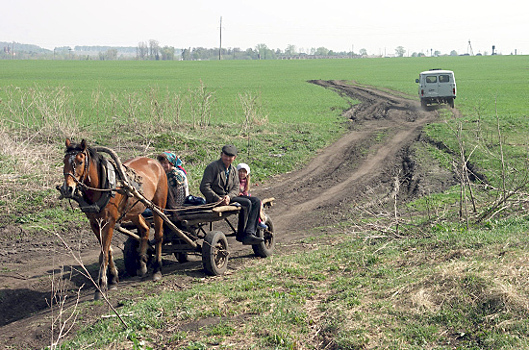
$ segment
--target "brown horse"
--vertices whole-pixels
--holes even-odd
[[[102,155],[92,148],[88,146],[85,140],[78,144],[73,144],[67,138],[64,162],[64,183],[59,189],[63,198],[72,198],[78,202],[88,218],[92,229],[98,239],[101,246],[99,278],[99,284],[102,291],[117,288],[118,272],[113,260],[111,242],[115,225],[120,220],[131,220],[137,227],[141,238],[139,251],[140,261],[139,275],[144,275],[147,271],[147,252],[149,227],[141,214],[145,210],[145,206],[135,198],[119,190],[111,192],[107,175],[108,163]],[[131,168],[141,179],[141,193],[162,211],[166,205],[168,186],[165,172],[160,163],[156,160],[144,157],[137,157],[124,163],[125,167]],[[154,216],[156,251],[153,280],[157,281],[161,278],[163,229],[163,219],[155,214]],[[99,291],[96,291],[95,298],[100,298]],[[107,281],[107,270],[109,270],[109,277]]]

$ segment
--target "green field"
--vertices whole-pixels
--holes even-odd
[[[476,180],[472,191],[457,186],[442,194],[432,194],[405,205],[411,214],[405,220],[406,236],[373,238],[372,223],[379,223],[391,231],[383,217],[361,218],[352,216],[339,225],[315,228],[299,247],[280,247],[273,259],[249,260],[243,269],[218,279],[194,279],[189,289],[173,291],[182,275],[165,276],[161,284],[145,284],[143,293],[125,289],[114,296],[123,313],[129,315],[127,330],[115,319],[79,319],[83,329],[63,349],[76,349],[88,346],[100,349],[120,348],[241,349],[516,349],[529,348],[528,221],[527,217],[528,165],[529,56],[486,56],[476,57],[406,58],[344,60],[182,62],[0,61],[2,84],[0,88],[0,227],[21,227],[26,234],[52,234],[82,217],[57,200],[53,183],[60,179],[64,137],[84,138],[117,149],[120,155],[153,155],[162,150],[174,150],[181,154],[191,174],[200,174],[205,164],[218,157],[220,145],[233,141],[241,150],[240,161],[250,161],[259,181],[304,165],[317,150],[337,139],[351,124],[340,115],[352,102],[307,81],[315,79],[346,80],[398,91],[418,101],[415,79],[420,71],[435,68],[454,70],[459,91],[455,104],[462,114],[456,118],[447,110],[440,110],[442,120],[427,127],[426,134],[432,141],[416,151],[454,171],[462,153],[488,180],[487,186]],[[457,214],[464,192],[466,208],[470,208],[470,194],[477,204],[477,212],[462,216]],[[205,319],[217,321],[192,330],[180,330],[180,325]],[[82,307],[106,309],[103,305],[89,303]],[[488,212],[492,213],[480,222],[477,217]],[[199,179],[191,179],[195,193]],[[18,239],[15,233],[1,239]],[[253,102],[245,109],[240,101]]]
[[[416,97],[417,87],[414,81],[420,71],[435,68],[451,69],[455,72],[458,85],[458,107],[471,112],[478,102],[489,105],[497,97],[499,109],[510,115],[526,113],[524,102],[528,99],[528,56],[483,56],[479,57],[456,57],[381,59],[280,61],[143,62],[127,61],[123,62],[95,61],[1,61],[2,87],[11,85],[24,88],[37,86],[44,87],[65,86],[71,89],[76,98],[83,108],[87,118],[94,118],[89,114],[93,91],[97,90],[117,94],[144,91],[152,87],[165,91],[181,93],[198,86],[200,79],[211,90],[216,91],[221,117],[231,119],[238,94],[248,92],[260,92],[272,122],[312,122],[319,115],[311,112],[314,106],[326,106],[336,104],[329,95],[320,93],[318,88],[305,83],[309,80],[318,79],[354,80],[359,83],[394,89]]]
[[[219,144],[231,140],[251,157],[248,161],[261,161],[266,154],[286,154],[288,166],[266,162],[256,165],[263,176],[285,171],[306,161],[307,155],[335,139],[343,130],[344,121],[339,114],[350,104],[335,93],[309,83],[313,79],[331,79],[346,80],[400,91],[418,100],[415,79],[420,71],[432,68],[454,69],[458,85],[457,107],[467,118],[475,118],[477,114],[487,122],[494,120],[497,112],[501,117],[501,125],[517,131],[510,135],[510,141],[519,145],[527,134],[518,132],[527,126],[525,119],[529,97],[529,56],[484,56],[479,57],[458,57],[379,59],[282,61],[135,62],[85,61],[0,61],[2,84],[0,94],[2,101],[2,126],[8,130],[20,127],[35,128],[41,133],[51,129],[44,137],[58,140],[67,137],[84,137],[94,142],[112,145],[118,139],[123,144],[140,133],[144,144],[155,145],[156,150],[172,146],[193,167],[201,167],[197,158],[215,155]],[[245,113],[240,99],[245,97],[254,101],[250,130],[244,129]],[[196,149],[196,144],[204,146],[205,152],[193,155],[185,149]],[[175,111],[175,101],[180,101],[181,110]],[[248,137],[253,142],[253,150],[248,149]],[[283,134],[293,135],[290,140],[283,138]],[[196,132],[196,125],[201,125],[202,132]],[[263,155],[252,151],[264,150]],[[307,142],[307,133],[312,141]]]
[[[115,94],[143,91],[152,87],[179,93],[198,87],[200,79],[210,89],[216,92],[221,105],[222,116],[229,118],[238,94],[246,92],[261,92],[273,122],[283,121],[286,115],[293,121],[312,121],[315,116],[307,111],[322,103],[321,95],[315,87],[305,84],[307,80],[318,79],[354,80],[360,83],[394,89],[415,96],[417,87],[414,81],[420,71],[438,67],[455,71],[458,85],[458,106],[465,111],[474,108],[477,102],[489,103],[497,97],[500,107],[508,114],[524,113],[523,99],[527,100],[528,56],[484,56],[480,57],[456,57],[380,59],[333,60],[277,61],[148,62],[68,61],[1,61],[2,87],[11,85],[24,88],[39,86],[44,87],[64,86],[71,89],[79,103],[85,108],[85,115],[89,112],[93,91],[100,90]],[[298,108],[305,104],[307,108]]]

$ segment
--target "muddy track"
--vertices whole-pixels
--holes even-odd
[[[361,102],[344,113],[352,122],[352,129],[336,142],[320,152],[307,166],[299,171],[278,177],[266,191],[278,199],[276,210],[281,215],[274,215],[283,231],[289,231],[288,222],[298,222],[301,229],[318,226],[317,223],[331,222],[339,217],[335,214],[361,202],[365,204],[367,191],[377,190],[382,195],[391,191],[392,179],[403,167],[406,150],[418,139],[424,125],[434,121],[439,117],[436,111],[425,111],[420,108],[420,102],[370,88],[353,85],[340,81],[312,81],[312,83],[334,90],[340,94]],[[319,218],[309,220],[307,216]]]
[[[398,171],[407,171],[406,150],[418,140],[423,126],[438,119],[438,112],[421,110],[419,102],[399,95],[341,81],[323,81],[317,80],[309,82],[361,102],[343,113],[351,122],[350,130],[336,142],[318,153],[310,163],[301,170],[275,177],[264,186],[256,187],[252,193],[261,197],[276,197],[276,204],[269,212],[274,221],[279,244],[297,240],[306,229],[322,226],[340,221],[343,214],[356,204],[369,202],[373,190],[382,196],[391,192],[393,178]],[[0,259],[3,269],[0,275],[0,348],[24,344],[35,349],[49,344],[49,310],[46,299],[50,299],[50,276],[55,267],[77,265],[70,257],[59,254],[49,243],[50,237],[43,237],[42,242],[20,240],[0,249]],[[164,274],[184,270],[181,286],[188,284],[191,277],[202,276],[201,263],[197,260],[180,265],[174,261],[165,262]],[[82,248],[84,262],[96,271],[98,251],[94,236],[83,229]],[[251,248],[238,244],[230,237],[230,249],[232,253],[229,268],[233,270],[244,264],[245,259],[252,256]],[[120,286],[141,285],[149,282],[134,278],[123,278]],[[77,276],[69,281],[68,288],[74,289],[87,282],[83,276]],[[85,286],[82,300],[91,300],[93,290]],[[113,244],[118,247],[122,243],[123,237],[115,236]],[[78,240],[79,232],[69,238],[73,245]]]

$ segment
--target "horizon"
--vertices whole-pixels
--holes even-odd
[[[25,43],[14,41],[0,41],[0,43],[29,46],[36,46],[43,50],[47,50],[51,53],[58,49],[64,49],[69,48],[76,52],[86,52],[82,50],[78,51],[74,48],[99,47],[113,49],[133,49],[138,47],[139,43],[135,46],[122,46],[100,45],[96,44],[90,45],[67,45],[55,47],[51,49],[39,46],[39,45],[31,43]],[[386,57],[394,56],[397,48],[396,46],[393,51],[388,52],[372,53],[368,52],[368,56],[388,56]],[[210,47],[192,46],[188,48],[173,47],[176,51],[174,52],[183,51],[190,48],[204,48],[208,50],[218,50],[218,47]],[[466,52],[460,52],[454,49],[447,52],[438,51],[441,56],[450,55],[454,50],[459,56],[464,55],[468,55],[468,46]],[[408,57],[414,54],[423,54],[428,57],[433,53],[431,52],[410,52],[406,50],[403,57]],[[256,47],[249,47],[245,48],[239,47],[221,47],[226,50],[239,49],[243,51],[250,49],[256,50]],[[357,51],[337,51],[324,46],[323,47],[335,53],[350,53],[359,54],[360,49]],[[517,51],[506,54],[496,50],[493,54],[504,55],[527,55]],[[492,46],[490,51],[478,52],[474,52],[470,55],[492,55]],[[317,49],[315,46],[307,49],[302,48],[303,51],[298,52],[298,54],[311,54],[307,51],[311,49]],[[279,48],[273,49],[267,46],[268,49],[276,51],[277,50],[285,51]],[[161,48],[168,45],[163,45],[163,43],[159,43]],[[472,50],[470,42],[469,41],[470,50]],[[434,54],[437,51],[433,51]],[[16,46],[15,47],[15,53],[16,51]]]

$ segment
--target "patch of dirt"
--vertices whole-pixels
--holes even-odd
[[[454,182],[451,173],[429,169],[427,165],[417,163],[413,156],[413,146],[418,142],[422,142],[421,131],[426,124],[436,121],[438,114],[435,110],[422,110],[418,101],[411,100],[396,93],[386,92],[344,81],[317,81],[310,82],[362,102],[343,113],[351,122],[349,131],[335,143],[320,151],[309,164],[300,170],[274,177],[265,185],[254,188],[252,192],[262,198],[276,197],[275,205],[268,211],[273,220],[279,244],[298,241],[306,229],[323,226],[339,222],[358,204],[368,205],[375,195],[380,198],[388,197],[392,190],[395,175],[399,173],[404,181],[401,190],[404,195],[415,197],[427,192],[439,192]],[[48,304],[51,297],[51,283],[54,273],[61,277],[65,273],[60,266],[79,268],[77,263],[65,253],[56,237],[33,237],[25,239],[23,234],[19,240],[0,246],[0,260],[2,268],[0,274],[0,348],[41,348],[50,344],[50,309]],[[63,233],[66,240],[76,252],[80,250],[83,262],[87,265],[93,276],[97,276],[97,266],[99,250],[96,239],[87,228]],[[205,277],[199,257],[191,257],[191,261],[183,264],[177,263],[175,259],[164,258],[164,274],[177,273],[182,276],[176,287],[185,288],[196,276]],[[241,245],[229,236],[231,254],[228,273],[232,273],[254,255],[250,247]],[[75,291],[84,284],[81,300],[92,300],[93,290],[86,278],[75,272],[64,288]],[[152,289],[153,284],[148,282],[150,275],[144,282],[139,278],[121,277],[120,286],[134,285]],[[116,234],[113,241],[114,247],[123,247],[124,235]],[[120,249],[115,249],[115,258],[118,262],[122,257]],[[12,236],[16,227],[3,228]]]

